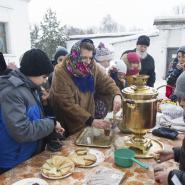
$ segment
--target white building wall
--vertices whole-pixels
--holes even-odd
[[[31,48],[30,37],[29,23],[28,12],[28,4],[29,0],[12,0],[10,1],[0,0],[0,22],[2,22],[6,23],[6,30],[7,48],[8,54],[4,54],[7,63],[8,62],[16,62],[18,65],[20,56],[27,50]]]
[[[168,47],[179,47],[185,45],[185,28],[180,28],[182,29],[174,30],[169,30],[168,43]]]
[[[114,53],[115,59],[120,59],[121,56],[123,52],[127,50],[134,49],[136,46],[136,39],[131,39],[133,40],[129,40],[113,44],[112,44],[114,49],[115,55]]]
[[[151,39],[151,43],[149,48],[148,49],[148,53],[154,58],[155,62],[155,68],[156,76],[156,80],[165,79],[166,69],[166,55],[167,55],[166,51],[167,46],[166,41],[167,43],[166,35],[164,34],[160,34],[159,36],[153,37]]]

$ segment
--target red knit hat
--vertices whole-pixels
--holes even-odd
[[[140,59],[139,55],[135,52],[130,52],[127,54],[127,58],[130,63],[140,64],[138,63],[140,63]]]

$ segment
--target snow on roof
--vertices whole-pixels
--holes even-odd
[[[154,25],[169,24],[175,24],[184,23],[185,25],[185,16],[177,15],[175,16],[168,16],[156,17],[154,21]]]
[[[30,2],[32,0],[21,0],[24,1]]]
[[[69,36],[69,40],[78,40],[84,38],[91,38],[89,39],[101,38],[116,37],[123,37],[137,34],[138,33],[140,32],[119,32],[117,33],[103,33],[91,34],[79,35],[75,35]]]
[[[128,41],[137,40],[139,36],[144,35],[146,35],[150,37],[155,37],[159,35],[159,31],[157,30],[156,30],[152,32],[144,32],[137,34],[129,36],[126,36],[122,39],[118,41],[111,42],[110,44],[112,44],[112,45],[124,42]]]

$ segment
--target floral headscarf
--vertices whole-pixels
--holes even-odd
[[[79,41],[72,46],[71,51],[69,56],[69,60],[67,62],[67,67],[68,73],[69,71],[72,75],[77,76],[86,76],[90,74],[91,74],[92,66],[93,68],[94,56],[94,52],[93,54],[93,58],[91,64],[87,66],[88,65],[85,65],[82,61],[81,63],[80,50],[80,46],[82,42],[88,42],[92,44],[93,44],[93,41],[89,39],[84,39],[80,41]]]
[[[94,51],[93,54],[93,58],[91,62],[88,66],[84,64],[81,60],[80,51],[80,46],[82,42],[88,42],[92,44],[93,44],[93,41],[89,39],[84,39],[81,41],[79,41],[72,46],[70,54],[68,59],[66,62],[66,67],[68,71],[72,76],[72,78],[75,84],[79,89],[82,92],[87,93],[85,92],[89,92],[93,93],[94,91],[94,76],[93,76],[91,71],[93,67],[94,59]]]

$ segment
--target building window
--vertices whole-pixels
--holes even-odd
[[[6,36],[5,23],[1,23],[0,21],[0,52],[5,53],[7,53]]]

